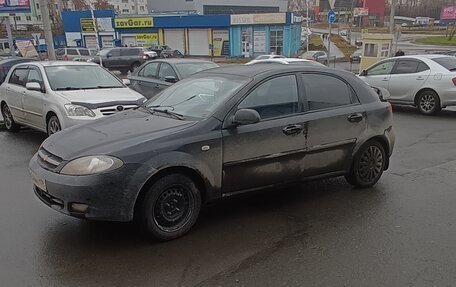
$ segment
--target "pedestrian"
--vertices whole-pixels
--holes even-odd
[[[396,52],[395,57],[403,56],[406,54],[400,49]]]

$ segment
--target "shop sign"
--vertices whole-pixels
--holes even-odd
[[[284,13],[264,13],[260,14],[241,14],[231,15],[231,25],[239,25],[260,24],[282,24],[286,23],[286,14]]]
[[[226,43],[229,43],[229,34],[228,30],[213,30],[213,55],[216,56],[222,56],[223,54],[223,50],[225,44],[226,46]]]
[[[144,28],[153,27],[154,25],[153,18],[151,17],[145,17],[141,18],[115,18],[114,21],[114,27],[117,28]]]
[[[359,8],[354,8],[354,13],[353,11],[354,17],[367,16],[369,15],[369,11],[368,8],[364,8],[358,7]]]
[[[114,28],[112,26],[112,18],[108,18],[110,17],[106,18],[97,18],[98,30],[100,32],[113,32],[114,30]]]
[[[145,34],[136,34],[136,39],[137,45],[150,46],[151,46],[155,43],[156,44],[158,44],[158,34],[156,33],[147,33]]]
[[[95,20],[91,18],[82,18],[80,19],[81,31],[84,32],[95,32]]]

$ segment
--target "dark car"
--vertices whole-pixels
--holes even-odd
[[[146,63],[129,76],[130,81],[131,83],[130,88],[140,93],[144,96],[149,99],[175,83],[196,73],[209,69],[218,67],[218,65],[212,62],[203,60],[179,59],[168,59],[164,60],[157,60]]]
[[[456,56],[456,50],[452,50],[454,51],[449,51],[442,53],[445,55],[452,56]]]
[[[31,160],[30,167],[35,194],[46,204],[65,214],[88,219],[119,221],[138,220],[148,233],[159,239],[168,240],[182,236],[195,224],[203,204],[225,197],[266,187],[272,187],[312,179],[345,176],[349,183],[362,188],[373,186],[388,167],[394,144],[391,105],[383,100],[364,82],[348,72],[296,65],[257,65],[227,66],[196,74],[170,87],[138,109],[117,114],[86,125],[77,126],[60,132],[45,140],[38,152]]]
[[[362,53],[362,49],[359,49],[352,53],[352,55],[350,57],[350,61],[355,62],[359,62],[361,61]]]
[[[144,48],[140,47],[119,47],[115,48],[109,48],[101,50],[98,56],[94,57],[92,61],[96,63],[100,63],[100,56],[102,61],[103,66],[111,70],[118,70],[125,74],[129,71],[133,72],[137,68],[149,59],[145,52]]]
[[[0,62],[0,84],[3,83],[8,73],[12,66],[13,66],[20,63],[30,62],[34,61],[38,61],[38,59],[25,58],[19,57],[14,57],[16,58],[11,58],[1,59]]]
[[[160,46],[156,46],[148,48],[149,51],[153,51],[157,53],[158,57],[163,58],[184,58],[184,55],[178,50],[173,49],[170,47],[166,45],[158,45]]]

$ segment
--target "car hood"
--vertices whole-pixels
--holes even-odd
[[[61,91],[57,91],[56,93],[71,102],[78,103],[98,104],[102,103],[113,102],[136,102],[141,99],[145,99],[142,95],[128,88],[114,88],[110,89],[91,89],[83,90]]]
[[[153,115],[146,111],[138,109],[103,118],[86,124],[72,127],[64,130],[50,137],[43,143],[42,147],[48,151],[66,160],[70,160],[81,156],[105,154],[116,155],[116,152],[151,141],[158,138],[168,136],[194,125],[195,121],[178,120],[164,116]]]

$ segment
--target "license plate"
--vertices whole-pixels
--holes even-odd
[[[45,180],[36,175],[35,173],[31,171],[31,176],[33,184],[37,186],[37,187],[43,191],[47,191],[46,186]]]

